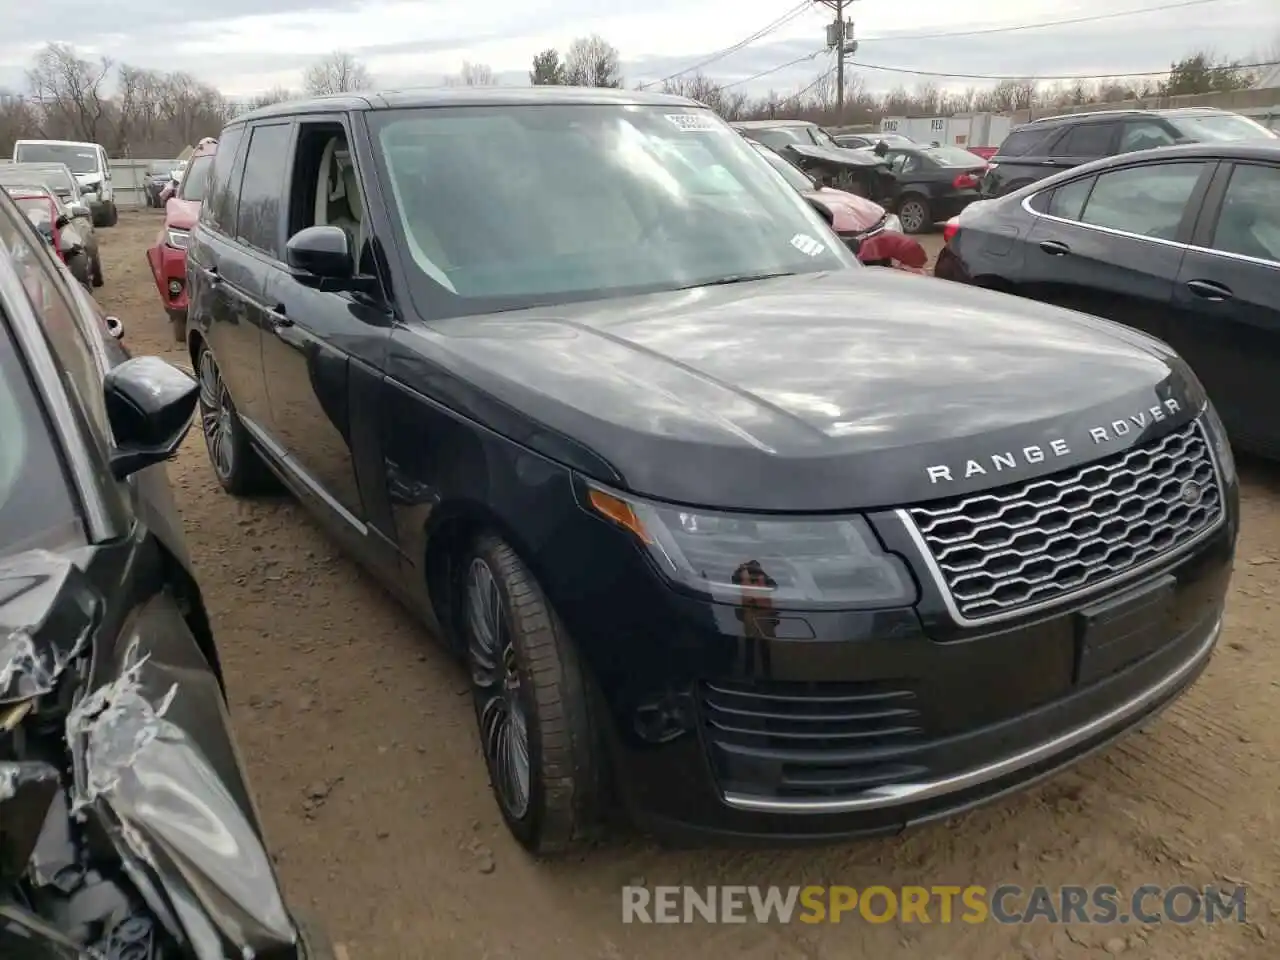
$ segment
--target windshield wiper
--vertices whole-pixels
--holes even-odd
[[[753,274],[738,274],[712,280],[704,281],[674,288],[678,290],[686,290],[704,287],[734,284],[797,275],[794,271]]]

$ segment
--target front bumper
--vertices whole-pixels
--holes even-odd
[[[573,599],[554,573],[552,593],[580,647],[597,689],[619,797],[637,824],[661,836],[708,841],[790,843],[899,832],[910,825],[954,814],[1014,791],[1063,768],[1148,720],[1187,689],[1206,665],[1217,640],[1233,558],[1237,519],[1233,506],[1221,524],[1188,549],[1116,586],[1027,616],[964,628],[949,618],[936,586],[923,582],[915,608],[815,613],[775,610],[764,632],[737,608],[680,594],[625,561],[608,531],[591,534],[591,587]],[[1157,584],[1169,594],[1168,634],[1094,679],[1080,679],[1082,613],[1103,601]],[[869,518],[889,550],[911,558],[907,537],[892,512]]]
[[[170,316],[185,316],[188,304],[188,296],[186,270],[186,251],[168,245],[164,240],[164,231],[162,231],[161,238],[147,250],[146,255],[162,304]]]

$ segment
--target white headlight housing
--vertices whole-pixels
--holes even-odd
[[[167,228],[166,233],[166,244],[173,248],[183,250],[187,249],[190,239],[190,235],[189,231],[175,228]]]

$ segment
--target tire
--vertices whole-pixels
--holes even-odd
[[[91,217],[94,227],[99,228],[109,226],[108,220],[109,214],[103,207],[100,207],[93,212]]]
[[[113,201],[108,204],[108,211],[105,225],[109,227],[113,227],[117,225],[118,221],[118,209],[114,201]]]
[[[99,253],[95,253],[90,260],[90,276],[93,288],[101,288],[105,282]]]
[[[197,355],[196,373],[199,384],[199,400],[201,429],[214,473],[223,489],[235,496],[247,496],[275,489],[274,477],[250,442],[249,436],[238,416],[228,390],[222,380],[216,360],[207,344],[202,342]]]
[[[899,201],[897,213],[906,234],[918,234],[928,231],[933,225],[932,217],[927,199],[917,194],[908,194]]]
[[[467,552],[459,586],[462,628],[482,749],[494,796],[510,832],[530,852],[541,857],[563,853],[599,835],[604,803],[605,759],[592,714],[590,689],[566,630],[533,576],[510,545],[494,534],[483,534]]]

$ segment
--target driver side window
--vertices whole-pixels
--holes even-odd
[[[1157,239],[1175,240],[1185,209],[1206,166],[1202,161],[1137,165],[1099,175],[1079,219],[1083,223]]]

